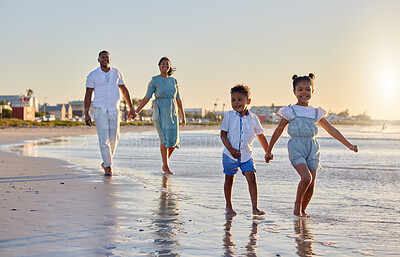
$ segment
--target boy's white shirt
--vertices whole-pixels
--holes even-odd
[[[240,150],[241,154],[241,158],[240,160],[242,163],[247,161],[253,156],[252,145],[256,137],[256,135],[260,135],[264,133],[264,131],[259,120],[257,116],[248,110],[248,114],[242,117],[242,116],[234,110],[232,110],[225,113],[223,121],[220,130],[228,132],[227,136],[230,143],[233,148]],[[231,159],[236,160],[230,153],[225,146],[223,153],[230,157]],[[240,126],[240,121],[242,118],[242,126]],[[240,149],[238,148],[240,143]]]

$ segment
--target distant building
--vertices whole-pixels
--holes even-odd
[[[280,118],[279,117],[277,114],[277,111],[283,106],[254,106],[250,108],[250,110],[251,112],[257,115],[261,123],[262,122],[274,122],[274,123],[278,122]]]
[[[205,109],[203,108],[186,108],[184,111],[185,113],[193,116],[198,115],[202,117],[205,115]]]
[[[78,116],[79,117],[83,117],[84,115],[84,101],[70,101],[68,104],[71,106],[72,110],[72,116],[74,117]]]
[[[0,102],[4,100],[6,102],[10,105],[13,111],[12,114],[12,118],[22,119],[23,120],[34,121],[35,119],[35,112],[39,109],[38,105],[38,101],[36,97],[29,96],[23,95],[7,95],[3,96],[0,96]]]
[[[50,115],[54,115],[56,119],[61,120],[68,120],[72,118],[73,117],[72,108],[70,104],[64,105],[66,104],[58,104],[55,106],[44,105],[40,106],[39,110],[47,113],[47,111]]]

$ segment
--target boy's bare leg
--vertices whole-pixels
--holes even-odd
[[[236,213],[233,209],[232,202],[232,191],[235,178],[235,175],[230,176],[225,174],[224,193],[225,193],[226,205],[226,214],[229,215],[236,215]]]
[[[254,215],[263,215],[266,213],[265,212],[258,209],[258,193],[257,180],[256,175],[254,171],[246,171],[244,173],[247,181],[252,204],[252,210]]]
[[[301,178],[301,179],[298,185],[296,197],[294,210],[293,214],[297,216],[303,216],[303,214],[301,210],[302,203],[306,192],[310,185],[312,180],[312,176],[306,164],[302,163],[295,166],[296,171],[298,172]]]
[[[317,172],[316,170],[310,170],[311,176],[312,176],[312,180],[308,188],[303,197],[302,205],[302,209],[301,211],[303,215],[303,216],[310,217],[306,212],[306,209],[313,195],[315,188]]]
[[[160,144],[160,150],[162,158],[163,165],[162,169],[164,173],[169,174],[173,174],[169,167],[168,160],[168,148],[166,147],[162,144]]]

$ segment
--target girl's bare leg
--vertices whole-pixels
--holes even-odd
[[[302,204],[304,196],[307,190],[310,185],[312,180],[312,176],[310,171],[309,171],[307,166],[304,162],[300,164],[296,165],[295,168],[299,175],[300,175],[301,179],[298,185],[295,203],[294,211],[294,215],[299,216],[303,216],[301,209]]]
[[[302,208],[302,214],[305,216],[309,217],[310,216],[306,213],[306,209],[313,195],[315,188],[317,173],[317,171],[315,170],[310,170],[310,172],[312,176],[312,180],[304,196],[303,195]]]
[[[233,209],[232,202],[232,190],[235,178],[235,175],[230,176],[225,174],[224,192],[226,201],[226,214],[229,215],[236,215],[236,213]]]

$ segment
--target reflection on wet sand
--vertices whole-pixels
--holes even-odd
[[[297,255],[302,257],[316,255],[313,250],[312,245],[314,241],[314,236],[310,231],[308,225],[308,221],[310,221],[306,218],[303,218],[299,217],[301,218],[296,218],[294,221],[294,230],[297,235],[298,233],[298,236],[295,240],[297,244]]]
[[[232,231],[233,216],[228,216],[227,214],[226,218],[226,222],[224,225],[224,229],[225,231],[223,239],[223,244],[225,251],[223,255],[227,257],[236,255],[234,251],[237,245],[233,242],[232,237]],[[246,256],[252,257],[256,257],[257,256],[256,249],[257,251],[258,235],[258,223],[256,219],[253,219],[252,222],[251,230],[249,235],[249,239],[248,243],[245,248],[246,250]]]
[[[169,184],[169,175],[163,175],[162,180],[162,184],[160,196],[159,201],[159,209],[155,212],[156,216],[153,222],[153,225],[155,229],[155,236],[154,241],[157,246],[155,252],[159,256],[178,256],[181,254],[177,249],[180,243],[176,240],[176,236],[179,231],[180,222],[178,201],[175,195],[171,191]]]
[[[18,145],[12,147],[9,149],[13,152],[16,152],[22,155],[27,156],[34,157],[38,157],[38,150],[37,146],[42,146],[59,143],[61,147],[62,146],[70,142],[72,137],[68,136],[67,137],[51,138],[52,139],[40,140],[30,140],[29,143]]]

